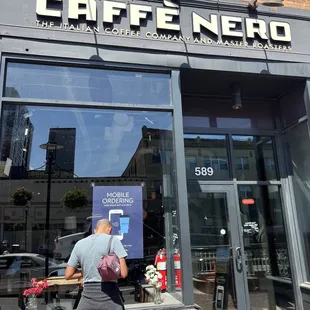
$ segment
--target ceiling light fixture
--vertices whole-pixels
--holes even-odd
[[[241,91],[241,89],[239,84],[235,84],[233,85],[232,86],[232,98],[233,104],[232,108],[235,110],[238,110],[242,108]]]

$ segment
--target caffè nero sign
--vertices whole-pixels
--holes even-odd
[[[221,15],[214,13],[210,13],[205,16],[192,10],[188,16],[181,15],[179,5],[172,0],[163,0],[163,4],[156,6],[127,2],[104,0],[100,6],[100,13],[96,0],[68,0],[68,6],[65,17],[61,0],[53,0],[51,5],[49,0],[37,0],[36,7],[37,18],[35,26],[45,28],[57,28],[62,30],[95,33],[101,33],[106,35],[143,38],[145,39],[209,45],[252,48],[264,50],[272,50],[288,52],[292,50],[291,43],[291,29],[290,24],[284,21],[273,21],[267,22],[263,19],[237,16]],[[191,33],[184,35],[182,29],[182,21],[190,21]],[[120,26],[122,19],[127,19],[128,28]],[[151,22],[154,27],[149,27]]]

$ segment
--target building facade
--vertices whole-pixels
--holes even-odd
[[[308,116],[310,104],[310,43],[309,39],[310,1],[284,1],[284,8],[265,7],[260,1],[255,9],[246,1],[193,1],[55,0],[1,1],[0,24],[0,66],[1,99],[0,108],[0,305],[1,309],[26,308],[23,290],[29,287],[31,278],[44,279],[55,275],[61,283],[65,264],[75,244],[92,233],[94,225],[99,218],[107,218],[112,222],[114,235],[121,240],[128,253],[129,277],[119,283],[126,309],[154,309],[153,291],[145,280],[145,268],[159,259],[163,262],[162,304],[155,307],[166,309],[272,309],[310,309],[310,184],[310,141]],[[58,305],[67,309],[75,309],[82,292],[78,282],[69,286],[57,285],[58,299],[39,297],[38,309]]]

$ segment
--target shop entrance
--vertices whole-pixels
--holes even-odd
[[[237,203],[238,199],[235,194],[235,189],[233,185],[211,185],[199,180],[196,184],[188,184],[188,189],[190,204],[192,240],[194,244],[192,248],[193,274],[195,301],[202,309],[285,309],[294,309],[294,299],[290,274],[290,267],[282,221],[279,217],[277,225],[270,226],[266,220],[269,216],[264,215],[264,211],[259,209],[265,205],[270,205],[278,210],[274,212],[280,212],[280,194],[278,186],[260,187],[256,186],[251,189],[251,195],[247,195],[255,198],[241,198],[241,203]],[[242,185],[239,189],[239,197],[242,197],[244,189]],[[271,217],[278,216],[274,213]]]
[[[203,230],[196,233],[196,229],[200,226],[192,227],[192,233],[195,237],[195,245],[192,249],[193,253],[193,275],[195,300],[198,305],[203,305],[203,309],[236,309],[245,302],[243,279],[243,274],[242,255],[238,230],[238,225],[234,225],[237,221],[234,194],[232,185],[209,185],[203,182],[199,182],[196,184],[192,183],[188,184],[189,199],[191,202],[191,208],[200,208],[202,212],[195,212],[191,219],[191,225],[194,222],[203,222]],[[197,216],[197,220],[192,218]]]
[[[182,83],[183,97],[183,118],[189,213],[191,236],[194,293],[196,305],[205,310],[224,309],[267,310],[296,309],[289,252],[284,221],[284,206],[282,183],[279,170],[281,149],[279,145],[280,136],[278,130],[280,114],[278,99],[284,89],[299,82],[281,79],[277,80],[257,78],[256,82],[248,80],[247,76],[234,76],[227,74],[211,73],[197,80],[194,74],[186,75]],[[257,90],[259,85],[263,85],[260,94]],[[194,86],[189,80],[197,82]]]
[[[290,266],[283,215],[283,207],[281,195],[281,185],[277,178],[277,164],[274,145],[274,137],[221,135],[198,135],[185,135],[185,148],[188,184],[188,196],[191,233],[194,291],[196,303],[205,310],[222,309],[250,309],[255,310],[272,309],[294,309],[294,297]],[[261,179],[262,175],[274,181],[237,181],[237,179]],[[231,172],[238,177],[231,182],[229,178]],[[212,181],[212,178],[217,179],[226,179],[226,181]],[[232,144],[232,149],[223,146]]]

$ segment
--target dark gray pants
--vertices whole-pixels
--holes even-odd
[[[105,282],[101,283],[85,283],[81,299],[77,308],[77,310],[124,310],[124,306],[117,283],[109,282]]]

